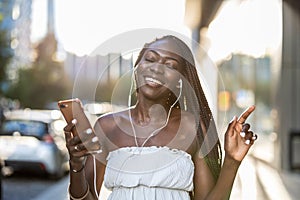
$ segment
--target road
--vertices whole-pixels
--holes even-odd
[[[3,200],[62,200],[68,200],[67,190],[69,182],[69,176],[67,175],[59,180],[50,180],[42,176],[39,176],[35,174],[17,174],[10,177],[3,178]],[[103,200],[108,198],[109,192],[103,187],[99,200]]]
[[[69,181],[68,175],[59,180],[50,180],[42,176],[31,174],[19,174],[9,177],[3,178],[3,200],[45,200],[49,199],[62,200],[67,200],[67,188]]]

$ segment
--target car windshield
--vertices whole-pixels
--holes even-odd
[[[34,136],[38,138],[41,138],[46,132],[47,134],[47,124],[42,122],[37,121],[33,121],[15,120],[7,120],[9,121],[5,121],[2,125],[0,134],[3,135],[8,135],[18,132],[22,135]]]

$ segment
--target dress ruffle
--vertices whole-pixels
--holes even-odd
[[[131,199],[146,200],[163,199],[167,200],[169,199],[182,200],[189,199],[189,192],[193,190],[193,185],[194,165],[190,155],[184,151],[167,147],[160,147],[153,146],[149,147],[124,147],[110,152],[107,158],[107,164],[104,179],[104,183],[105,187],[113,191],[108,199],[112,200]]]

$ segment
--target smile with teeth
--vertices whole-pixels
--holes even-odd
[[[160,81],[156,79],[149,77],[145,77],[145,80],[150,83],[153,84],[163,85],[164,84]]]

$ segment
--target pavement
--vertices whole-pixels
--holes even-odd
[[[261,134],[259,140],[255,144],[252,149],[243,161],[239,169],[233,188],[230,200],[300,200],[300,173],[286,170],[282,170],[275,166],[278,158],[276,158],[276,147],[275,142],[276,138],[271,135],[265,136]]]
[[[68,200],[70,199],[68,194],[69,176],[67,176],[61,180],[56,184],[43,193],[42,193],[32,200]],[[106,190],[105,187],[101,187],[103,188],[101,192],[101,194],[99,200],[105,200],[108,198],[110,191]]]
[[[230,200],[300,200],[300,173],[286,172],[280,171],[274,168],[271,164],[252,155],[250,155],[243,161],[239,169],[233,188]]]
[[[59,183],[51,187],[46,191],[43,193],[42,193],[32,200],[68,200],[70,199],[68,193],[69,178],[67,175],[66,177],[59,181]],[[100,195],[99,200],[107,200],[110,193],[110,191],[108,191],[103,185],[102,189],[103,188]]]

